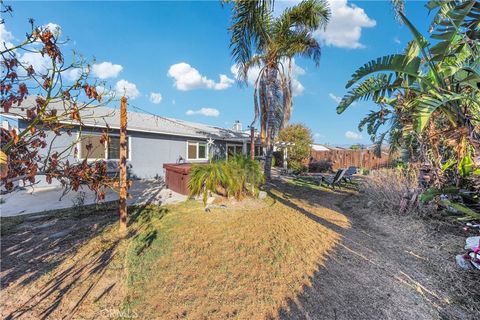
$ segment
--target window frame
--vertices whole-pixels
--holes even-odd
[[[186,160],[189,161],[204,161],[208,160],[209,156],[209,152],[208,143],[205,141],[201,141],[187,140],[186,143]],[[196,146],[196,158],[189,158],[189,145],[191,144],[195,144]],[[204,144],[205,146],[205,158],[200,158],[199,155],[199,146],[200,144]]]
[[[76,142],[77,150],[77,155],[74,156],[79,160],[96,161],[102,160],[107,161],[118,161],[121,159],[109,159],[108,156],[108,141],[104,142],[105,153],[105,157],[103,159],[99,158],[84,158],[81,154],[81,149],[82,151],[81,144],[81,137],[82,135],[91,136],[101,136],[101,134],[95,133],[87,133],[82,131],[82,133],[78,132],[77,133],[77,144]],[[127,145],[128,143],[127,152],[127,161],[131,161],[131,136],[127,135]],[[108,134],[108,136],[115,137],[120,137],[120,134],[114,133],[110,134]]]
[[[235,154],[239,154],[244,155],[243,150],[243,144],[227,143],[226,146],[225,154],[227,161],[228,159],[228,155],[229,157],[228,150],[229,145],[230,147],[234,147],[235,149],[236,150],[239,146],[241,150],[241,152],[239,153],[235,152]]]

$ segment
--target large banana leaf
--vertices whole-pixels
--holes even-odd
[[[432,56],[432,60],[441,61],[455,50],[455,46],[452,45],[457,37],[462,34],[459,30],[467,17],[471,14],[474,7],[475,1],[466,1],[458,3],[449,1],[445,1],[439,5],[441,9],[437,12],[435,30],[431,35],[431,38],[440,41],[429,49]],[[466,48],[470,48],[467,45]]]
[[[421,61],[419,57],[413,57],[413,58],[403,54],[394,54],[372,60],[364,65],[354,72],[350,81],[347,83],[346,88],[350,88],[353,84],[362,78],[370,74],[382,71],[386,71],[395,72],[407,75],[413,77],[419,77],[419,68]]]
[[[397,81],[392,82],[392,74],[388,75],[383,73],[370,77],[358,85],[347,92],[338,105],[336,110],[338,114],[344,112],[348,106],[349,106],[354,102],[360,100],[367,100],[371,98],[375,101],[380,96],[390,95],[392,91],[399,87],[399,82]]]
[[[431,116],[438,108],[445,107],[444,110],[448,117],[449,112],[448,107],[452,102],[464,100],[474,105],[478,106],[480,102],[474,98],[466,94],[458,94],[454,93],[444,94],[438,94],[432,91],[420,96],[414,101],[416,108],[417,120],[417,124],[416,128],[417,132],[422,132],[425,128],[429,121]],[[455,123],[455,119],[448,119],[452,122]]]

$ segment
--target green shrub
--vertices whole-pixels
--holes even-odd
[[[232,156],[228,161],[224,160],[210,163],[193,165],[189,176],[189,180],[188,184],[189,188],[190,196],[197,196],[203,194],[203,201],[205,206],[207,201],[209,192],[223,195],[228,197],[232,196],[239,200],[246,195],[257,195],[260,185],[264,183],[263,171],[259,162],[240,155]]]
[[[311,151],[311,147],[313,140],[311,132],[309,128],[302,124],[290,124],[281,130],[276,140],[280,142],[293,143],[288,149],[288,168],[289,168],[297,172],[305,171],[305,161],[309,158]],[[281,158],[283,161],[283,151],[280,151]]]
[[[312,160],[309,164],[308,171],[310,172],[317,173],[328,172],[332,171],[332,169],[333,165],[331,160],[325,160],[321,159],[323,160]]]

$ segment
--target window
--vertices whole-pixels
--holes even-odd
[[[80,154],[79,158],[85,158],[98,160],[99,159],[106,159],[106,152],[104,143],[101,142],[101,136],[97,135],[82,135],[79,143],[80,145]]]
[[[208,156],[207,143],[203,142],[188,142],[187,145],[187,160],[206,160]]]
[[[260,145],[255,144],[254,149],[255,147],[255,149],[254,153],[255,157],[263,156],[263,147]],[[247,145],[247,153],[250,154],[250,151],[251,145],[249,142]]]
[[[109,136],[110,140],[110,143],[107,143],[108,147],[108,151],[107,158],[110,160],[119,160],[120,158],[120,137],[118,136]],[[127,151],[127,159],[129,159],[129,137],[127,137],[127,143],[126,147]]]
[[[236,154],[243,154],[243,146],[241,145],[233,145],[227,144],[227,158]]]
[[[92,134],[82,134],[79,143],[79,158],[82,159],[86,158],[92,160],[119,160],[120,156],[120,136],[115,136],[109,135],[110,142],[106,142],[102,143],[100,135]],[[129,147],[128,142],[129,137],[127,137],[127,159],[129,159]]]

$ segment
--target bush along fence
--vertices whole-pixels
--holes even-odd
[[[311,161],[327,161],[331,162],[333,171],[342,168],[347,168],[351,166],[360,167],[358,168],[376,169],[388,166],[390,161],[388,153],[383,153],[378,158],[373,150],[340,150],[318,151],[311,150]]]

